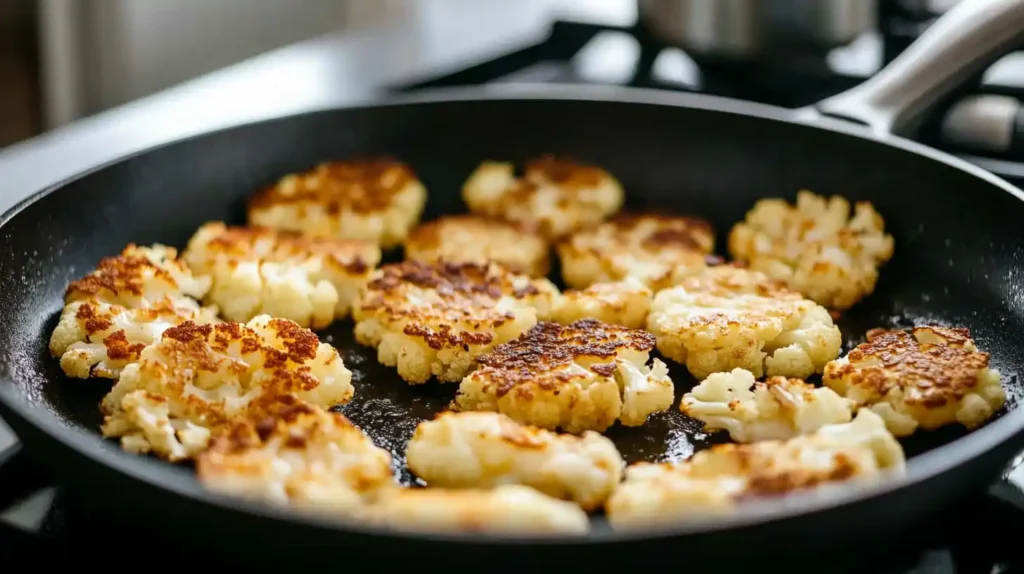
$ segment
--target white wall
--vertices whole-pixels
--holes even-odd
[[[344,28],[378,25],[412,14],[418,0],[40,0],[40,16],[45,104],[48,127],[55,127],[81,117],[143,96],[278,47]]]

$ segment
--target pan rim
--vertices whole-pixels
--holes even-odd
[[[50,411],[29,401],[20,390],[14,377],[0,363],[0,402],[19,419],[89,462],[133,480],[204,505],[215,511],[327,531],[370,535],[388,538],[474,545],[517,545],[574,546],[661,539],[714,533],[764,525],[839,508],[899,491],[940,475],[1020,435],[1024,429],[1024,406],[1011,409],[998,419],[958,439],[912,458],[902,476],[793,494],[780,499],[759,501],[744,505],[742,510],[723,518],[674,524],[649,530],[592,532],[584,536],[515,536],[491,534],[400,531],[337,518],[308,514],[214,493],[201,487],[194,476],[170,471],[164,462],[114,451],[103,439],[67,425]],[[121,162],[171,146],[233,130],[315,114],[463,101],[470,102],[533,100],[538,101],[590,101],[617,104],[689,108],[783,122],[842,134],[906,151],[942,163],[973,176],[1024,202],[1024,193],[1010,183],[960,158],[894,135],[874,133],[863,126],[795,110],[700,94],[681,94],[650,89],[609,86],[577,86],[506,84],[498,85],[432,89],[376,101],[326,107],[235,124],[173,140],[126,154],[64,179],[21,199],[0,216],[0,230],[23,210],[70,183]]]

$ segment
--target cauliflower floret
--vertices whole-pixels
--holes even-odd
[[[655,525],[730,513],[743,500],[782,495],[801,490],[852,479],[876,479],[883,473],[902,473],[905,465],[904,453],[898,441],[888,432],[882,419],[869,410],[861,410],[852,422],[821,427],[815,433],[781,441],[720,445],[697,453],[687,462],[655,464],[639,463],[627,468],[625,481],[606,503],[606,512],[613,527],[617,529],[647,529]]]
[[[549,255],[547,242],[538,235],[521,229],[515,225],[500,220],[472,215],[454,215],[442,217],[420,225],[411,232],[405,243],[405,259],[429,262],[441,261],[482,263],[495,262],[513,272],[525,274],[535,277],[544,277],[549,271]]]
[[[375,243],[384,248],[399,246],[419,219],[426,202],[427,190],[408,166],[387,158],[373,158],[356,161],[322,163],[310,172],[288,175],[276,184],[252,197],[248,206],[248,223],[252,225],[298,232],[312,237],[360,240]]]
[[[674,396],[674,388],[665,364],[655,358],[649,368],[646,363],[656,341],[649,333],[601,323],[590,318],[565,326],[548,322],[540,323],[518,339],[501,345],[478,360],[481,367],[463,380],[454,404],[461,411],[489,411],[502,413],[521,423],[552,430],[560,428],[573,434],[585,430],[604,431],[618,420],[625,426],[641,426],[650,414],[670,409]]]
[[[685,365],[696,378],[703,379],[714,373],[743,368],[759,377],[763,375],[804,378],[822,371],[826,363],[839,355],[842,341],[840,332],[826,309],[781,286],[761,273],[727,265],[711,267],[702,274],[684,279],[678,286],[661,291],[655,296],[647,322],[647,329],[656,336],[659,351],[669,358]]]
[[[49,350],[54,357],[59,357],[62,369],[68,376],[78,378],[98,377],[116,379],[126,365],[137,360],[142,348],[158,340],[163,330],[189,320],[204,323],[216,322],[216,308],[202,308],[196,299],[204,297],[210,285],[209,278],[196,278],[178,258],[174,248],[158,245],[147,248],[130,245],[120,255],[102,259],[96,269],[68,286],[65,297],[65,307],[49,341]]]
[[[874,329],[868,333],[867,342],[856,347],[845,357],[828,363],[823,376],[823,382],[840,394],[854,401],[858,407],[870,408],[885,420],[890,431],[897,436],[909,436],[919,427],[930,430],[958,422],[970,430],[980,426],[1005,404],[1006,398],[998,371],[989,368],[989,355],[978,350],[967,329],[921,326],[910,331]]]
[[[476,358],[501,343],[515,338],[549,315],[559,290],[549,281],[511,273],[496,264],[490,264],[406,261],[402,263],[386,265],[377,271],[361,293],[353,310],[356,340],[361,344],[378,348],[378,361],[387,366],[397,366],[398,374],[410,384],[424,383],[433,376],[444,382],[458,382],[475,367]]]
[[[552,240],[598,223],[618,211],[624,202],[624,193],[620,184],[611,174],[597,167],[551,156],[544,156],[526,163],[523,176],[516,179],[512,163],[484,162],[469,176],[462,189],[463,199],[472,212],[491,217],[499,218],[535,229],[545,238]]]
[[[813,432],[825,425],[849,422],[852,417],[852,401],[842,398],[829,388],[817,388],[799,379],[773,377],[763,382],[756,382],[752,373],[741,368],[730,372],[713,374],[683,396],[680,408],[683,413],[704,423],[707,431],[726,429],[734,441],[744,443],[768,440],[784,440]]]
[[[634,329],[640,329],[644,327],[653,296],[653,291],[633,277],[621,281],[610,283],[598,283],[581,290],[572,290],[564,292],[557,302],[552,313],[551,320],[566,325],[582,319],[591,318],[607,323]]]
[[[358,510],[371,501],[380,490],[395,485],[389,452],[375,446],[369,438],[342,415],[320,409],[289,395],[254,416],[220,428],[207,451],[198,456],[196,463],[198,478],[204,486],[216,491],[277,504],[297,506],[342,513]]]
[[[589,531],[589,523],[586,513],[575,504],[548,496],[529,487],[520,485],[504,485],[493,489],[481,490],[457,490],[426,488],[396,488],[383,495],[364,517],[370,522],[381,524],[397,529],[425,532],[482,532],[515,535],[550,534],[579,535]]]
[[[182,257],[195,273],[212,277],[212,287],[207,296],[208,301],[218,306],[223,316],[228,320],[244,322],[261,313],[293,320],[303,327],[323,328],[334,320],[346,317],[359,290],[366,282],[381,257],[380,249],[374,244],[356,240],[306,238],[294,233],[263,228],[228,227],[223,222],[212,222],[201,226],[193,236]]]
[[[505,484],[521,484],[532,487],[550,496],[574,501],[587,511],[599,507],[620,482],[623,461],[614,444],[602,435],[588,431],[581,436],[561,435],[539,428],[521,425],[504,415],[490,412],[443,412],[432,421],[420,423],[408,445],[406,452],[409,469],[431,486],[458,488],[491,488]]]
[[[256,416],[285,396],[292,394],[317,406],[327,407],[348,402],[353,395],[352,376],[335,349],[329,345],[320,343],[315,334],[288,320],[263,315],[246,324],[226,323],[207,325],[185,322],[164,332],[162,340],[142,350],[139,361],[125,368],[118,382],[103,400],[101,407],[105,416],[102,431],[104,437],[120,437],[123,449],[141,453],[151,452],[172,461],[190,458],[208,447],[211,428],[245,416]]]
[[[714,248],[714,232],[710,222],[697,218],[651,214],[622,214],[593,228],[579,231],[557,245],[564,280],[569,287],[581,289],[595,283],[621,280],[633,276],[656,291],[669,286],[683,277],[702,271],[706,266],[708,256]]]
[[[768,199],[757,202],[744,221],[735,225],[729,234],[728,245],[730,253],[737,261],[749,262],[749,266],[785,283],[792,289],[829,308],[846,309],[874,291],[878,276],[878,268],[892,258],[894,246],[893,238],[884,232],[884,221],[869,202],[856,203],[851,218],[849,201],[837,195],[827,199],[802,189],[798,194],[795,207],[780,199]]]

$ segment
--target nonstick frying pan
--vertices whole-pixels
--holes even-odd
[[[1018,404],[1024,360],[1017,348],[1024,339],[1024,282],[1022,277],[1024,194],[998,178],[954,158],[890,134],[912,130],[923,113],[990,62],[1024,33],[1024,3],[1007,0],[966,0],[953,9],[883,73],[850,92],[797,112],[714,98],[612,88],[474,88],[424,94],[366,106],[320,111],[237,127],[174,143],[108,164],[28,198],[0,219],[0,413],[22,440],[26,452],[108,510],[132,514],[173,535],[199,535],[252,557],[263,554],[330,564],[357,556],[448,568],[460,565],[495,567],[595,564],[634,565],[639,560],[671,560],[690,569],[725,568],[749,560],[785,558],[791,570],[805,556],[843,549],[870,550],[992,483],[1024,445],[1024,410]],[[896,240],[896,256],[883,271],[877,292],[839,319],[849,346],[870,328],[934,322],[968,327],[1002,373],[1011,398],[1004,414],[971,434],[952,428],[917,435],[904,443],[911,459],[905,476],[877,484],[810,492],[747,505],[727,519],[647,532],[617,534],[598,521],[592,534],[578,539],[515,539],[478,535],[396,533],[306,516],[204,492],[188,469],[125,453],[98,436],[98,402],[109,384],[66,379],[45,349],[68,283],[129,242],[182,244],[201,223],[210,220],[240,221],[245,197],[286,173],[305,170],[323,159],[386,153],[411,164],[431,192],[425,218],[463,210],[458,192],[464,178],[482,159],[520,160],[547,152],[577,156],[607,168],[625,184],[629,209],[669,211],[710,217],[722,236],[760,197],[792,197],[799,188],[874,202]],[[398,458],[415,424],[446,406],[456,385],[408,386],[352,340],[350,323],[343,321],[322,334],[338,348],[356,377],[357,397],[343,411]],[[636,429],[609,431],[628,461],[680,458],[706,443],[697,439],[698,426],[673,410]],[[672,372],[680,394],[695,382],[678,366]]]

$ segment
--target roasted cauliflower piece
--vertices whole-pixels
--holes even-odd
[[[752,372],[735,368],[732,372],[714,373],[683,396],[680,408],[683,413],[704,423],[707,431],[726,430],[734,441],[744,443],[772,440],[784,440],[811,433],[824,426],[849,422],[852,417],[852,401],[841,397],[829,388],[817,388],[799,379],[773,377],[763,382],[756,382]]]
[[[579,231],[559,243],[557,247],[564,281],[571,288],[581,289],[596,283],[622,280],[632,276],[657,291],[673,284],[681,278],[702,271],[707,265],[707,258],[714,248],[714,231],[709,222],[698,218],[652,214],[623,214],[592,228]]]
[[[197,456],[196,467],[199,481],[210,490],[281,505],[304,507],[332,513],[357,513],[374,500],[379,491],[395,485],[389,452],[375,446],[369,438],[342,415],[315,407],[287,394],[261,412],[219,429],[208,450]]]
[[[871,409],[884,419],[890,431],[897,436],[909,436],[919,427],[930,430],[958,422],[970,430],[980,426],[1005,404],[1006,398],[998,371],[989,368],[989,355],[978,350],[967,329],[935,326],[920,326],[909,331],[876,329],[868,332],[867,342],[856,347],[845,357],[827,364],[823,377],[823,383],[854,402],[858,407]]]
[[[433,376],[444,382],[458,382],[475,367],[476,358],[501,343],[515,338],[549,315],[559,290],[549,281],[511,273],[495,264],[406,261],[384,266],[376,272],[361,293],[353,310],[356,340],[361,344],[378,348],[378,361],[387,366],[396,366],[401,377],[411,384],[424,383]]]
[[[248,204],[248,223],[253,225],[297,232],[314,237],[358,240],[375,243],[384,249],[400,245],[418,221],[426,202],[426,189],[408,166],[388,158],[371,158],[360,160],[327,162],[306,173],[288,175],[273,186],[253,196]]]
[[[395,529],[428,532],[462,532],[522,535],[544,534],[571,535],[585,534],[590,529],[586,513],[575,504],[548,496],[527,486],[517,485],[503,485],[492,489],[465,489],[405,488],[388,490],[370,510],[366,517],[369,522],[390,526]]]
[[[656,464],[640,463],[627,467],[625,480],[607,502],[606,512],[613,527],[621,530],[650,528],[656,525],[726,514],[732,511],[744,500],[784,495],[792,492],[853,479],[876,479],[883,473],[902,473],[905,465],[904,453],[898,441],[888,432],[882,419],[869,410],[861,410],[851,422],[824,426],[812,434],[800,436],[786,441],[767,441],[740,445],[734,444],[720,445],[698,453],[686,462]]]
[[[434,263],[438,261],[484,263],[495,262],[513,272],[543,278],[549,271],[549,255],[547,242],[538,235],[521,229],[515,225],[500,220],[473,215],[451,215],[421,224],[410,233],[405,243],[405,259]]]
[[[624,193],[620,183],[610,174],[601,168],[547,155],[526,163],[522,177],[516,179],[512,163],[487,161],[481,164],[469,177],[463,187],[462,196],[470,211],[485,216],[499,218],[534,229],[547,239],[552,240],[599,223],[619,210],[624,202]]]
[[[826,363],[839,355],[842,341],[840,332],[826,309],[785,288],[761,273],[729,265],[711,267],[698,275],[686,278],[677,286],[661,291],[654,297],[646,328],[656,336],[659,351],[667,357],[685,365],[696,378],[703,379],[716,372],[726,372],[736,368],[748,370],[758,377],[764,375],[803,378],[822,371]]]
[[[587,319],[565,326],[550,322],[541,322],[518,339],[501,345],[478,359],[480,367],[461,382],[455,403],[457,410],[500,412],[519,422],[551,430],[560,428],[568,432],[577,433],[587,430],[604,431],[618,420],[625,426],[641,426],[650,414],[670,409],[674,396],[674,388],[665,364],[656,358],[648,367],[648,358],[655,345],[654,337],[648,333]]]
[[[210,279],[194,277],[186,265],[179,260],[175,249],[160,245],[145,248],[130,244],[120,255],[103,258],[95,270],[70,284],[65,293],[65,307],[49,341],[49,349],[52,355],[59,358],[62,369],[68,376],[76,378],[95,377],[117,379],[122,369],[137,358],[143,347],[158,340],[165,329],[189,320],[204,323],[216,322],[216,308],[202,308],[197,301],[205,295],[210,286]]]
[[[471,488],[491,488],[506,484],[520,484],[532,487],[550,496],[575,502],[587,511],[599,507],[620,482],[623,461],[614,444],[602,435],[588,431],[581,436],[557,434],[546,430],[519,424],[503,414],[489,412],[443,412],[431,421],[420,423],[409,443],[406,452],[409,469],[432,487]]]
[[[262,314],[289,319],[304,327],[324,328],[334,320],[346,317],[357,294],[381,259],[381,252],[376,244],[353,240],[307,238],[292,232],[261,228],[230,227],[221,222],[210,222],[200,227],[191,239],[182,257],[195,274],[212,277],[212,287],[206,297],[207,301],[218,306],[223,317],[229,320],[243,322]]]
[[[605,323],[624,326],[633,329],[640,329],[644,327],[653,297],[653,291],[635,278],[630,277],[622,281],[594,284],[582,290],[571,290],[564,292],[555,305],[551,317],[553,321],[566,325],[582,319],[593,318]]]
[[[784,282],[793,290],[801,293],[820,304],[833,309],[846,309],[874,291],[879,267],[891,259],[894,247],[893,237],[884,232],[884,221],[869,202],[856,202],[852,215],[849,202],[838,195],[827,199],[805,190],[798,192],[796,204],[792,205],[780,199],[768,199],[757,202],[744,221],[735,225],[728,238],[728,249],[734,259],[749,263],[750,267]]]
[[[335,349],[329,345],[320,343],[315,334],[288,320],[262,315],[246,323],[221,323],[206,325],[186,322],[165,331],[160,341],[143,349],[138,361],[127,366],[116,384],[100,405],[104,415],[102,435],[109,438],[119,437],[124,450],[139,453],[153,453],[168,460],[177,461],[193,457],[208,446],[212,428],[244,417],[257,416],[288,394],[317,406],[327,407],[348,402],[353,395],[352,376]]]

